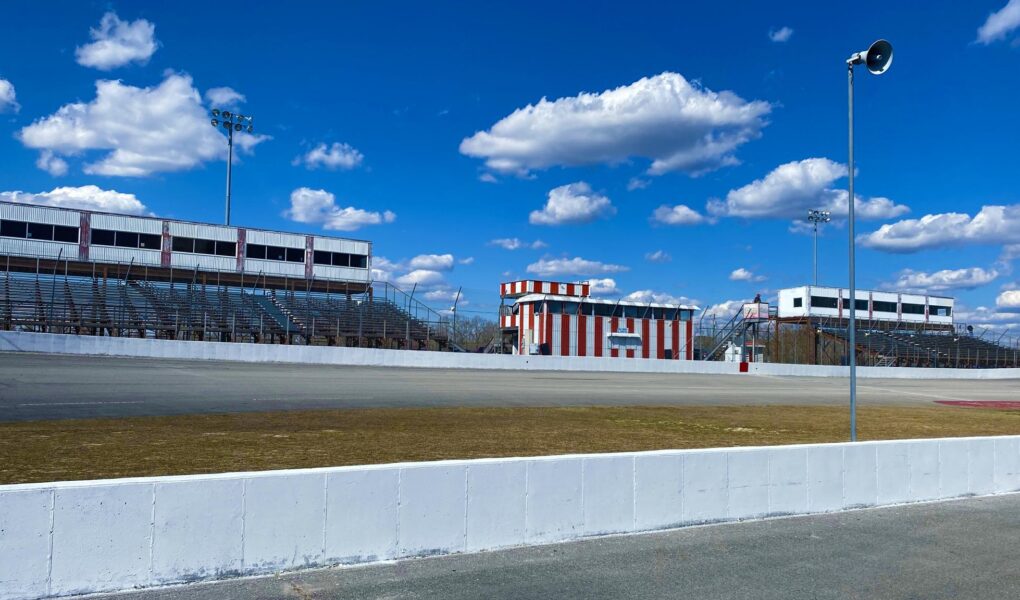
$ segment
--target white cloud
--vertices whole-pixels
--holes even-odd
[[[543,277],[554,277],[570,275],[582,276],[617,273],[629,270],[628,267],[588,260],[578,257],[570,259],[566,258],[554,259],[542,259],[527,266],[526,271]]]
[[[20,130],[18,137],[25,146],[62,155],[75,155],[89,150],[110,151],[97,161],[85,165],[84,173],[111,176],[146,176],[153,173],[187,170],[207,161],[226,158],[226,144],[222,134],[210,126],[208,115],[189,75],[169,73],[159,86],[147,88],[132,87],[115,80],[96,81],[96,98],[88,103],[74,103],[65,105],[52,115],[40,119]],[[235,133],[235,145],[244,151],[250,151],[269,136]]]
[[[283,213],[285,217],[300,223],[317,224],[328,230],[353,231],[367,225],[375,225],[394,222],[396,214],[388,210],[381,212],[372,212],[352,207],[337,207],[335,196],[324,190],[315,190],[302,186],[291,193],[291,207]]]
[[[590,285],[589,294],[594,297],[603,296],[616,296],[620,294],[620,291],[617,286],[617,282],[611,278],[595,278],[587,280]]]
[[[542,210],[532,211],[529,216],[529,223],[537,225],[555,225],[588,223],[600,218],[606,218],[616,213],[616,209],[612,205],[608,197],[593,192],[588,184],[584,182],[577,182],[552,189],[548,194],[548,199]]]
[[[1020,204],[1014,205],[985,205],[974,217],[961,213],[945,213],[925,215],[919,219],[910,219],[884,225],[874,232],[859,236],[858,241],[865,246],[885,251],[907,253],[929,248],[986,244],[1011,244],[1020,243]]]
[[[711,200],[708,206],[709,212],[718,216],[754,218],[800,218],[810,209],[821,209],[830,211],[834,217],[845,217],[848,213],[847,190],[831,188],[832,184],[847,175],[847,167],[825,158],[811,158],[782,164],[763,178],[729,192],[724,200]],[[863,219],[885,219],[897,217],[909,212],[909,207],[897,204],[886,198],[876,197],[865,200],[859,197],[855,201],[856,217]]]
[[[371,260],[371,276],[373,281],[388,282],[393,279],[395,271],[399,269],[399,266],[386,258],[382,256],[373,256]]]
[[[778,30],[770,30],[768,34],[770,40],[774,42],[781,43],[786,42],[790,39],[794,32],[794,30],[788,26],[784,26]]]
[[[361,165],[364,158],[362,153],[348,144],[344,143],[333,143],[329,145],[321,143],[303,155],[298,157],[292,162],[295,166],[303,163],[308,169],[323,167],[330,170],[351,170]]]
[[[996,279],[1000,274],[994,269],[986,270],[978,267],[951,270],[947,269],[929,273],[905,269],[901,271],[896,281],[887,286],[890,290],[925,292],[937,292],[958,289],[973,289],[987,284]]]
[[[737,163],[734,153],[739,146],[759,136],[771,107],[766,101],[747,102],[730,91],[714,92],[675,73],[665,72],[615,89],[550,100],[542,98],[537,104],[518,109],[485,131],[478,132],[462,141],[459,151],[466,155],[485,159],[487,168],[502,173],[524,174],[531,170],[551,167],[622,163],[634,157],[650,159],[649,174],[656,175],[671,171],[681,171],[696,174]]]
[[[114,12],[107,12],[101,19],[99,27],[90,29],[90,36],[94,42],[76,48],[76,57],[78,64],[106,71],[131,63],[145,64],[160,45],[154,37],[155,26],[144,18],[132,22],[122,21]]]
[[[959,324],[966,324],[997,328],[998,330],[1020,328],[1020,321],[1016,312],[1009,307],[993,307],[979,306],[971,310],[958,302],[954,310],[954,321]],[[980,331],[975,331],[975,335],[980,335]]]
[[[646,303],[673,304],[696,304],[693,300],[684,296],[676,296],[668,293],[649,290],[639,290],[626,295],[623,299],[628,301]]]
[[[124,193],[113,190],[104,190],[94,185],[87,185],[78,187],[58,187],[48,192],[32,193],[18,191],[0,192],[0,200],[10,202],[68,208],[137,215],[149,214],[146,206],[137,199],[134,194]]]
[[[462,265],[469,265],[473,264],[475,260],[474,257],[465,257],[467,258],[459,259],[457,262]]]
[[[986,45],[1004,39],[1007,35],[1020,26],[1020,0],[1009,0],[1005,6],[999,10],[990,14],[983,25],[977,30],[977,41]]]
[[[728,278],[732,281],[757,282],[765,281],[767,277],[760,275],[756,275],[752,272],[742,267],[732,271]]]
[[[651,219],[653,222],[667,225],[694,225],[702,223],[706,221],[706,217],[685,205],[681,204],[673,206],[663,205],[658,207],[653,213]]]
[[[742,308],[743,304],[750,302],[750,299],[739,299],[737,300],[730,300],[715,304],[710,306],[703,311],[702,315],[707,318],[714,317],[723,320],[728,319],[737,313]]]
[[[645,255],[645,259],[651,262],[656,263],[665,263],[669,262],[673,259],[670,254],[663,250],[658,250],[653,252],[647,253]]]
[[[497,183],[500,181],[493,174],[488,172],[483,172],[485,173],[480,174],[478,178],[480,182],[489,183]]]
[[[411,259],[407,265],[412,269],[422,269],[440,271],[448,271],[454,269],[454,256],[451,254],[421,254]]]
[[[426,287],[446,283],[442,273],[434,270],[424,269],[416,269],[398,277],[395,281],[397,285],[409,288],[417,284],[420,287]]]
[[[996,300],[996,306],[1000,309],[1009,312],[1020,312],[1020,290],[1006,290],[999,294]]]
[[[232,108],[247,101],[244,95],[229,87],[215,87],[206,91],[205,96],[206,100],[211,106],[220,108],[224,107],[228,108]]]
[[[12,83],[8,80],[0,78],[0,113],[11,112],[17,113],[20,109],[20,105],[16,100],[16,92]]]
[[[649,180],[643,179],[636,177],[632,177],[628,182],[626,188],[628,191],[632,191],[641,189],[645,189],[649,187],[651,183]]]
[[[430,290],[423,295],[426,300],[437,302],[439,301],[448,302],[454,302],[457,298],[458,291],[456,289],[448,288],[444,288],[442,289]],[[458,307],[468,304],[462,293],[458,302]]]
[[[999,260],[1005,262],[1015,260],[1020,258],[1020,243],[1016,244],[1010,244],[1003,247]]]
[[[66,175],[68,171],[68,166],[67,162],[60,158],[55,156],[52,151],[44,150],[40,154],[35,164],[38,168],[47,172],[51,175],[57,177]]]
[[[547,244],[541,240],[536,240],[532,242],[523,241],[520,239],[515,237],[513,238],[500,238],[491,240],[488,244],[508,250],[515,250],[524,248],[535,249],[539,249],[547,247]]]

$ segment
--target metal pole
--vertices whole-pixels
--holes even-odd
[[[818,225],[818,220],[813,221],[814,226],[813,245],[813,285],[816,286],[818,285],[817,256],[817,247]]]
[[[227,166],[226,189],[225,212],[225,224],[230,226],[231,200],[231,180],[232,168],[233,126],[228,131],[228,155]]]
[[[856,410],[856,370],[855,315],[856,303],[855,264],[854,213],[855,204],[854,187],[854,128],[853,124],[854,112],[854,66],[852,62],[848,64],[848,171],[849,180],[848,191],[849,271],[849,299],[850,303],[848,336],[849,350],[850,390],[850,441],[857,441]]]

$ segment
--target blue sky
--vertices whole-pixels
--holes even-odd
[[[498,301],[497,282],[516,277],[602,280],[603,295],[692,299],[707,307],[811,282],[811,238],[796,220],[811,206],[846,212],[846,58],[881,36],[895,44],[895,64],[880,78],[857,72],[857,192],[859,219],[858,286],[928,290],[960,298],[962,316],[979,323],[1012,324],[1020,305],[1014,257],[1020,256],[1020,121],[1015,116],[1020,84],[1020,1],[892,3],[851,12],[829,3],[737,3],[727,7],[654,3],[512,3],[508,4],[332,3],[210,10],[207,3],[6,3],[0,41],[0,190],[6,199],[99,207],[221,223],[226,142],[207,122],[207,109],[221,104],[255,116],[256,137],[244,137],[234,173],[234,224],[349,236],[373,241],[378,277],[418,288],[438,308],[462,285],[468,309],[489,315]],[[839,217],[819,238],[820,284],[846,284],[847,230]]]

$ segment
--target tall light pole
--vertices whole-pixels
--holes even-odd
[[[253,117],[230,112],[225,110],[213,109],[211,123],[212,127],[222,127],[227,131],[228,147],[225,210],[225,224],[230,225],[231,199],[231,187],[233,140],[234,131],[240,132],[243,130],[250,134],[253,133]]]
[[[818,229],[819,223],[827,223],[831,221],[831,215],[830,211],[814,210],[808,210],[808,221],[813,224],[813,285],[818,286],[817,253],[817,245]]]
[[[879,75],[887,71],[891,64],[893,56],[893,48],[887,40],[878,40],[871,45],[867,51],[854,53],[846,62],[848,69],[848,168],[849,183],[848,190],[849,272],[849,314],[848,337],[850,381],[850,433],[851,441],[857,441],[856,422],[856,313],[855,253],[854,212],[855,205],[854,184],[854,112],[853,108],[854,96],[854,65],[865,64],[871,74]]]

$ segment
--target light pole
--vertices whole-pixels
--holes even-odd
[[[233,146],[233,136],[235,131],[239,132],[243,130],[250,134],[253,133],[253,117],[230,112],[225,110],[213,109],[211,123],[212,127],[222,127],[227,130],[228,146],[225,212],[225,224],[230,225],[231,199],[232,153]]]
[[[855,327],[856,315],[855,252],[854,215],[855,202],[854,187],[854,112],[853,108],[854,94],[854,65],[864,64],[872,74],[880,75],[890,68],[893,56],[893,48],[887,40],[878,40],[871,45],[867,51],[854,53],[846,62],[848,70],[848,173],[849,180],[848,191],[849,272],[849,316],[848,335],[850,382],[850,399],[851,441],[857,441],[856,422],[856,358]]]
[[[817,245],[818,229],[819,223],[827,223],[831,221],[831,215],[830,211],[814,210],[808,210],[808,221],[813,224],[813,234],[814,238],[813,247],[813,283],[816,287],[818,284],[817,255]]]

